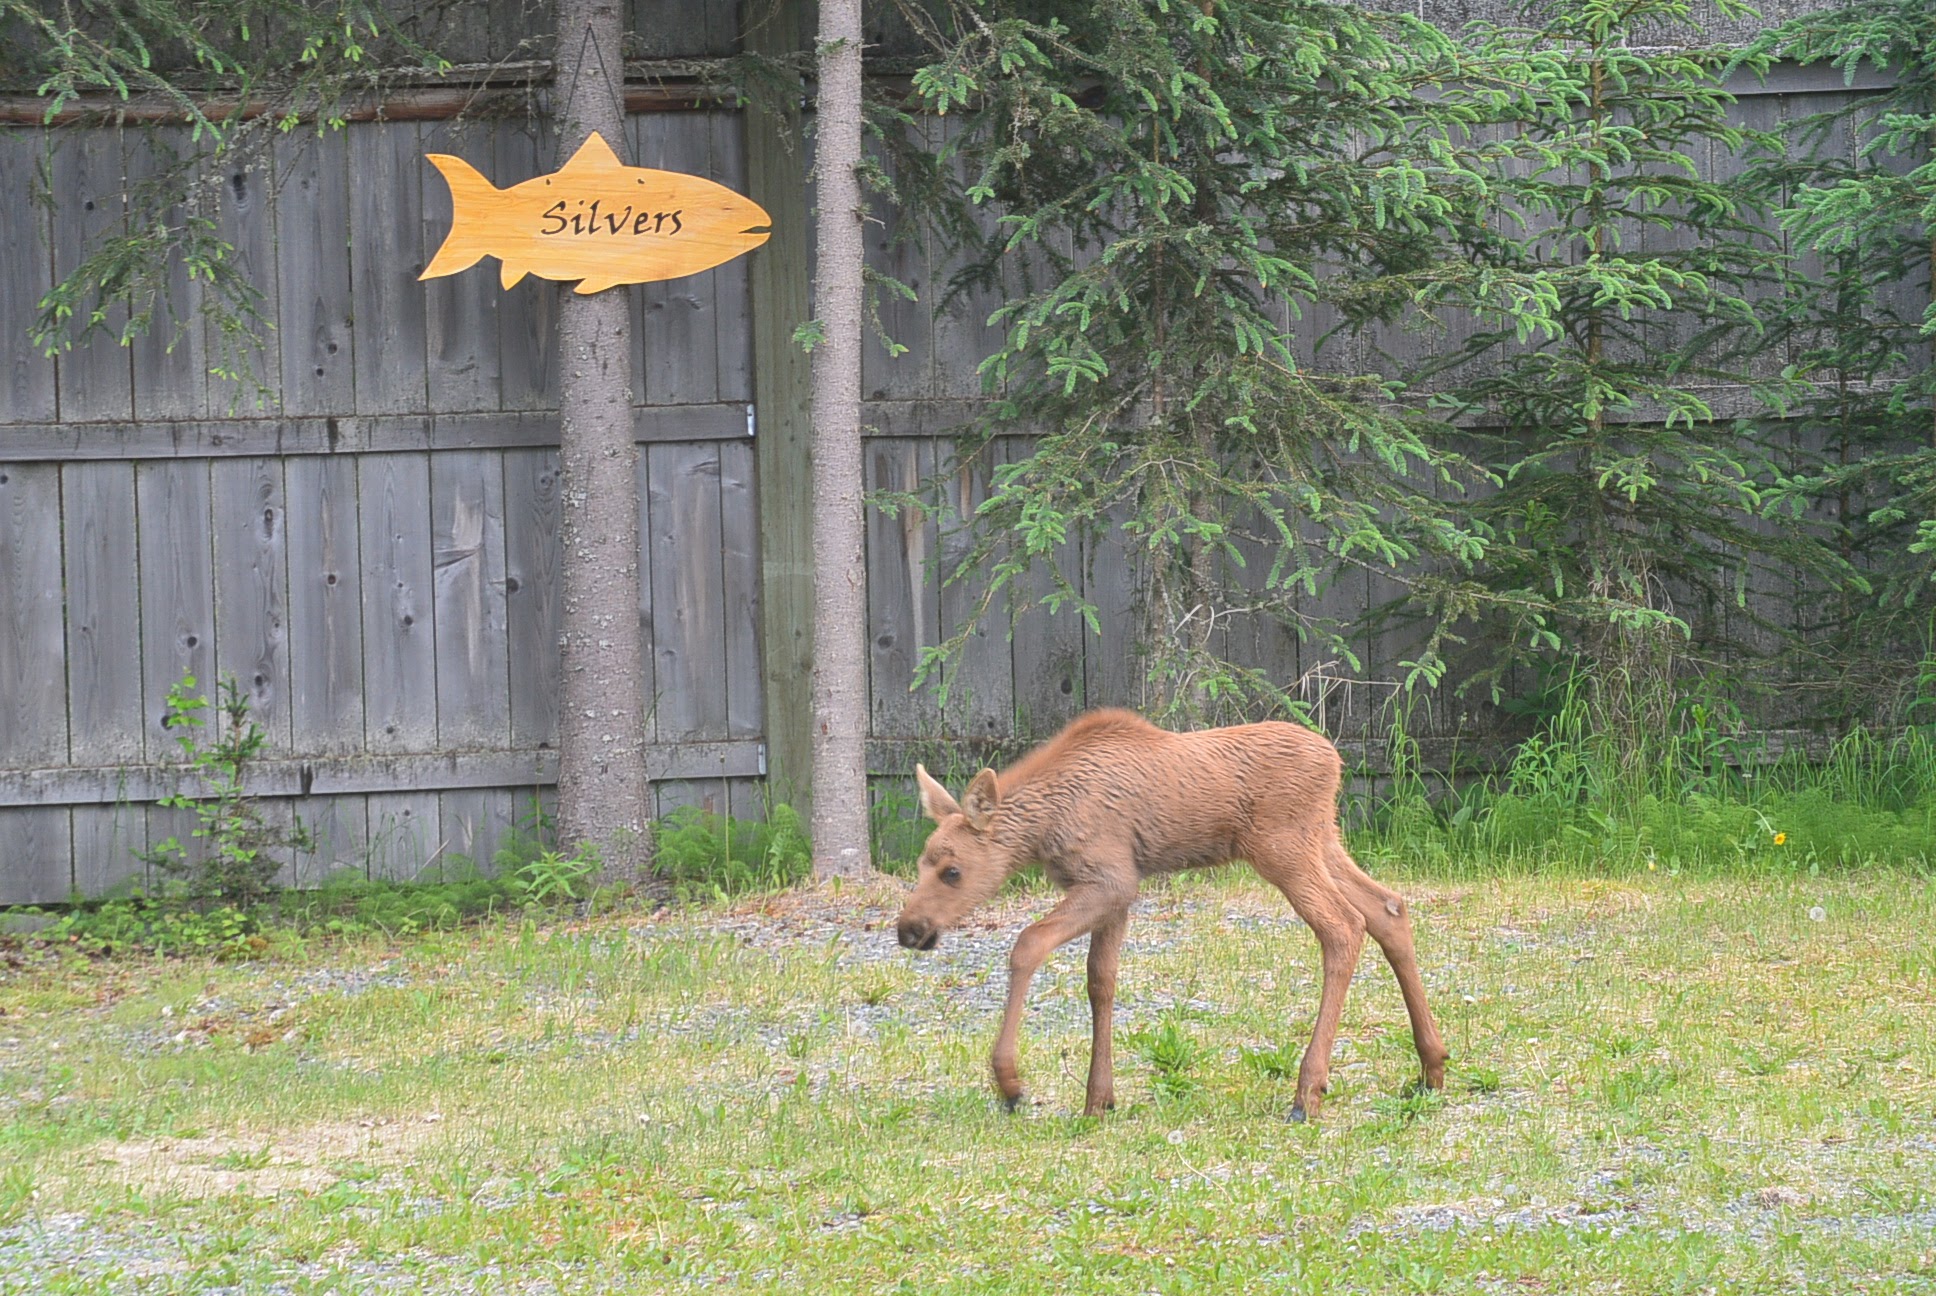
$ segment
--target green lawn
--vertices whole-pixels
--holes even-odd
[[[1034,1103],[1003,1114],[984,1076],[1010,935],[1048,896],[1025,891],[929,956],[898,950],[889,929],[898,891],[792,894],[756,904],[544,927],[497,925],[392,943],[322,944],[256,965],[57,956],[19,943],[0,951],[0,1293],[804,1291],[1017,1292],[1936,1292],[1936,884],[1903,871],[1848,876],[1396,879],[1414,900],[1422,962],[1454,1060],[1442,1099],[1403,1098],[1416,1065],[1395,984],[1370,950],[1348,1004],[1327,1109],[1316,1125],[1285,1124],[1294,1066],[1316,1004],[1315,945],[1278,898],[1237,872],[1151,892],[1130,929],[1119,1002],[1117,1112],[1103,1121],[1077,1118],[1088,1037],[1080,949],[1062,951],[1037,980],[1021,1058]]]

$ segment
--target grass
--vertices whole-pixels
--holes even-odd
[[[1004,1115],[984,1077],[1009,934],[1049,898],[1027,889],[929,957],[899,951],[886,927],[896,887],[541,925],[513,918],[453,932],[295,942],[269,962],[87,957],[17,945],[0,951],[0,1292],[748,1291],[1091,1292],[1929,1292],[1936,1283],[1936,886],[1909,871],[1485,875],[1397,876],[1415,903],[1423,965],[1454,1059],[1444,1094],[1406,1095],[1416,1067],[1393,980],[1369,955],[1351,994],[1323,1120],[1300,1127],[1282,1121],[1316,997],[1314,946],[1278,898],[1236,872],[1155,890],[1129,931],[1118,1033],[1118,1112],[1100,1121],[1078,1117],[1088,1035],[1080,950],[1061,951],[1038,980],[1021,1056],[1035,1104]]]

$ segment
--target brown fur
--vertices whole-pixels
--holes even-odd
[[[1427,1087],[1441,1088],[1447,1053],[1427,1005],[1404,900],[1361,871],[1342,846],[1336,812],[1343,765],[1334,746],[1320,734],[1288,723],[1263,723],[1187,733],[1167,733],[1127,710],[1103,710],[1082,716],[999,775],[984,768],[958,801],[917,766],[924,808],[937,825],[919,862],[917,883],[897,922],[902,945],[926,950],[1022,867],[1036,861],[1066,894],[1047,916],[1024,930],[1010,955],[1010,992],[991,1062],[997,1087],[1012,1108],[1023,1094],[1015,1063],[1019,1021],[1031,978],[1054,949],[1085,933],[1091,937],[1087,971],[1093,1030],[1085,1114],[1113,1107],[1111,1024],[1120,947],[1131,903],[1143,877],[1243,860],[1281,890],[1319,939],[1324,982],[1314,1035],[1301,1064],[1292,1119],[1317,1114],[1345,996],[1367,933],[1380,945],[1400,983]]]

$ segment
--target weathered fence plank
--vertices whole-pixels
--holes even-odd
[[[643,284],[637,297],[643,309],[634,349],[635,397],[654,405],[679,405],[719,401],[719,343],[713,312],[719,271],[713,270],[677,279]],[[636,165],[710,177],[713,169],[711,139],[706,113],[636,114],[627,126]]]
[[[416,793],[372,795],[368,798],[369,875],[373,880],[442,881],[448,840],[443,836],[439,793]]]
[[[250,719],[265,731],[267,752],[291,751],[292,735],[289,701],[288,586],[283,461],[274,459],[216,461],[211,463],[215,588],[216,662],[218,675],[232,675],[250,703]]]
[[[26,904],[66,899],[73,887],[70,817],[65,808],[0,810],[0,905]]]
[[[305,131],[282,136],[275,144],[275,170],[280,189],[274,206],[279,319],[280,407],[288,415],[346,413],[356,408],[352,324],[355,312],[350,255],[350,202],[349,131],[320,135]]]
[[[275,385],[283,371],[283,332],[276,324],[283,318],[276,234],[275,155],[273,150],[257,162],[245,165],[231,160],[215,180],[220,194],[217,217],[220,236],[234,248],[233,265],[261,295],[255,306],[261,321],[240,320],[232,331],[225,332],[217,320],[206,320],[206,353],[210,367],[206,403],[211,414],[272,413],[283,408]]]
[[[166,701],[171,688],[190,675],[198,682],[190,695],[216,698],[212,555],[209,536],[210,499],[209,464],[196,461],[163,461],[136,465],[137,531],[141,566],[140,596],[144,727],[149,758],[173,759],[185,732],[170,727]],[[201,739],[213,738],[213,718],[204,712]]]
[[[68,668],[66,697],[71,736],[69,760],[83,764],[139,760],[144,752],[144,737],[135,469],[128,463],[84,463],[62,465]]]
[[[443,861],[447,876],[459,876],[465,860],[477,873],[496,875],[495,856],[514,821],[514,792],[501,789],[448,791],[440,795],[440,821],[448,846]]]
[[[535,747],[556,740],[561,677],[559,653],[561,544],[558,455],[547,451],[513,450],[504,454],[505,613],[510,694],[509,728],[513,747]]]
[[[970,574],[957,578],[956,573],[974,540],[966,521],[989,496],[990,479],[1000,448],[991,444],[972,457],[962,457],[953,443],[938,447],[937,465],[945,465],[949,474],[948,516],[942,520],[935,541],[938,563],[931,581],[935,582],[939,635],[951,638],[972,615],[974,628],[948,672],[949,694],[944,731],[977,740],[1004,739],[1015,733],[1014,668],[1008,616],[999,600],[990,609],[974,615],[987,584]]]
[[[1085,628],[1080,617],[1066,610],[1052,614],[1046,605],[1035,601],[1047,598],[1055,588],[1054,578],[1039,568],[1016,579],[1015,588],[1022,605],[1012,622],[1016,735],[1039,739],[1053,733],[1086,706]],[[1080,590],[1083,563],[1081,539],[1073,537],[1056,549],[1051,561],[1063,579]],[[1017,462],[1031,452],[1030,443],[1019,437],[1002,438],[1000,449],[1004,462]]]
[[[370,842],[367,795],[309,797],[303,805],[303,821],[311,840],[310,847],[295,853],[295,870],[299,885],[316,885],[342,870],[369,877]]]
[[[709,445],[664,445],[649,450],[650,545],[658,741],[662,742],[724,737],[727,732],[724,584],[720,542],[720,467],[717,449]]]
[[[923,650],[939,642],[940,632],[938,601],[933,597],[929,564],[938,543],[938,527],[923,508],[903,508],[896,517],[879,507],[866,510],[866,551],[869,678],[872,703],[871,732],[880,735],[903,736],[939,732],[940,719],[929,691],[916,694],[910,691]],[[913,494],[933,472],[932,445],[924,440],[872,438],[864,446],[865,489]]]
[[[362,592],[363,672],[366,747],[372,752],[422,752],[437,746],[437,700],[429,472],[428,455],[399,455],[368,457],[359,467],[359,517],[363,578]]]
[[[429,169],[423,158],[417,122],[378,122],[349,134],[351,283],[354,326],[352,332],[356,409],[364,413],[413,413],[428,410],[426,347],[427,313],[425,286],[416,280],[426,261],[423,249],[422,173]]]
[[[146,883],[148,872],[136,853],[147,850],[147,816],[143,806],[123,802],[103,805],[77,805],[72,808],[73,891],[92,898]],[[43,895],[42,900],[61,898]]]
[[[27,342],[28,332],[38,314],[38,304],[53,285],[53,267],[48,254],[51,246],[50,213],[38,200],[39,171],[50,139],[44,130],[18,128],[0,130],[0,229],[9,233],[0,243],[0,340],[0,405],[5,421],[52,420],[58,411],[56,363]],[[5,446],[5,432],[0,430],[0,447]]]
[[[306,753],[329,755],[361,750],[365,736],[363,683],[363,567],[359,539],[357,460],[351,458],[295,457],[285,461],[290,505],[285,526],[289,586],[289,701],[293,743]]]
[[[741,256],[712,270],[711,296],[715,328],[717,400],[747,402],[753,399],[750,258]],[[716,112],[708,114],[712,162],[710,178],[736,192],[746,193],[748,169],[744,138],[738,113]],[[752,255],[774,255],[769,244]]]
[[[432,538],[434,583],[438,741],[444,747],[493,747],[507,744],[510,736],[510,697],[505,599],[506,577],[503,459],[497,451],[441,453],[431,459]]]
[[[66,690],[66,651],[63,625],[60,468],[56,465],[0,464],[0,765],[24,766],[66,759],[69,738],[67,717],[59,702]]]
[[[510,289],[500,292],[496,306],[499,358],[500,400],[505,409],[555,409],[558,400],[555,347],[559,284],[534,276],[527,276]],[[548,169],[540,166],[540,124],[525,117],[496,122],[493,182],[501,188],[514,186]]]
[[[122,131],[117,127],[104,127],[80,132],[56,132],[53,137],[56,147],[51,164],[53,191],[63,195],[62,217],[53,227],[54,278],[62,281],[75,272],[101,239],[125,230]],[[79,344],[62,353],[57,369],[59,418],[69,421],[128,418],[133,414],[130,352],[115,341],[129,318],[125,299],[105,304],[102,323]]]
[[[201,281],[191,279],[182,257],[168,257],[162,270],[159,295],[134,305],[150,314],[149,326],[134,338],[129,347],[133,373],[133,406],[151,417],[193,419],[208,413],[208,359],[206,326],[201,314],[205,289]],[[125,173],[131,186],[160,182],[161,177],[180,176],[166,183],[199,186],[205,163],[188,127],[157,125],[123,131]],[[182,224],[184,213],[180,203],[162,210],[158,218],[173,227]]]
[[[412,285],[424,294],[429,408],[440,411],[474,411],[498,408],[501,390],[498,309],[502,293],[490,265]],[[493,162],[494,124],[458,120],[423,124],[420,140],[420,152],[457,154],[487,173]],[[448,185],[420,155],[418,159],[422,201],[421,254],[428,256],[452,226],[452,203]]]
[[[764,701],[759,650],[760,632],[759,512],[754,490],[754,448],[748,441],[719,444],[721,540],[725,629],[726,735],[735,738],[755,738],[764,732]]]

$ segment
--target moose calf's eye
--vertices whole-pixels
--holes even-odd
[[[959,867],[949,866],[942,870],[940,875],[942,880],[949,885],[958,885],[961,878]]]

